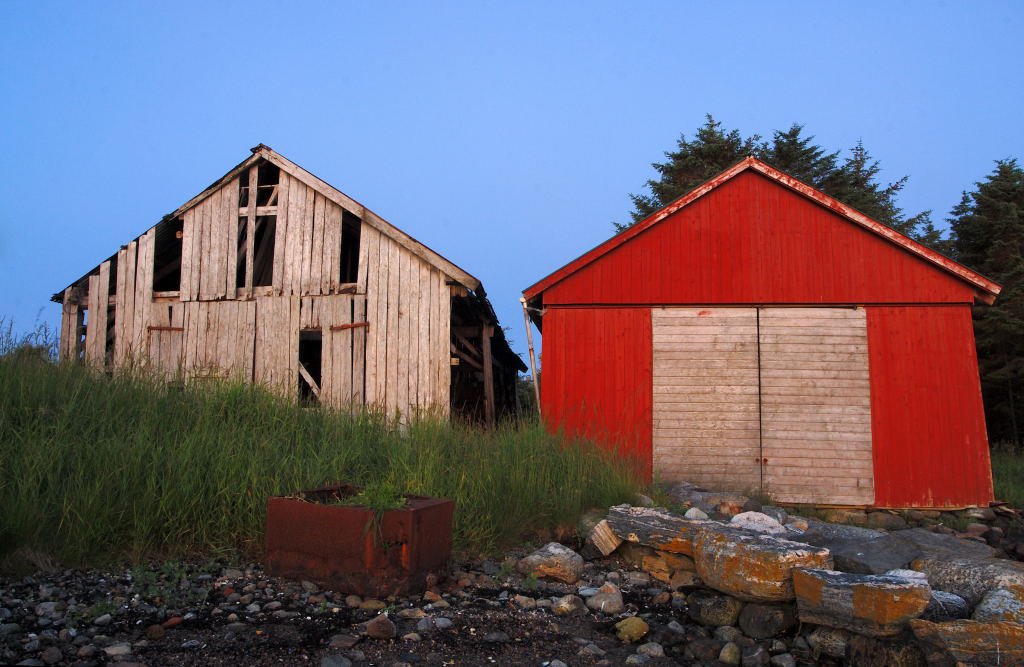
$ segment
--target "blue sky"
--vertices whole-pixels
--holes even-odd
[[[611,222],[628,218],[630,192],[638,192],[682,132],[692,134],[709,111],[728,127],[765,135],[799,121],[825,148],[849,148],[860,138],[882,165],[885,180],[911,176],[900,202],[908,214],[931,208],[939,221],[974,182],[986,176],[996,158],[1024,157],[1022,124],[1024,4],[1017,2],[643,2],[99,3],[5,2],[0,5],[0,195],[0,316],[21,331],[59,320],[59,309],[48,297],[215,180],[262,141],[315,173],[480,278],[520,352],[524,349],[519,291],[612,234]]]

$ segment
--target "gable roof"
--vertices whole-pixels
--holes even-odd
[[[252,155],[241,162],[216,181],[175,210],[161,218],[160,222],[177,217],[198,204],[219,188],[262,159],[273,164],[290,176],[299,180],[326,198],[358,217],[364,222],[436,268],[462,286],[475,291],[482,285],[479,280],[438,253],[386,221],[364,206],[303,168],[262,143],[251,149]],[[69,287],[77,286],[98,270],[99,265],[74,282]],[[52,296],[52,300],[58,302],[63,301],[63,289]],[[154,225],[137,237],[136,240],[155,226]]]
[[[842,217],[963,281],[973,286],[979,300],[991,304],[1002,289],[1000,285],[958,263],[850,207],[834,198],[780,171],[753,157],[748,157],[628,229],[605,241],[523,291],[526,300],[533,300],[551,287],[597,260],[745,171],[756,172],[828,209]]]

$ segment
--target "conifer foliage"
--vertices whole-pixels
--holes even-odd
[[[950,219],[952,253],[955,259],[1001,284],[1004,288],[993,306],[979,306],[974,310],[975,332],[990,441],[1024,445],[1024,171],[1014,159],[997,161],[994,170],[969,193],[964,193],[961,202],[953,209]]]
[[[803,126],[794,123],[788,130],[774,132],[771,139],[764,141],[756,134],[745,139],[738,130],[727,130],[709,114],[692,140],[682,134],[674,151],[665,153],[666,162],[652,164],[660,177],[646,182],[650,194],[630,194],[634,207],[629,225],[615,224],[617,231],[623,231],[746,157],[751,155],[855,208],[872,218],[918,240],[940,242],[926,211],[907,219],[895,201],[907,180],[907,176],[885,186],[877,181],[879,166],[859,140],[845,159],[839,151],[829,152],[814,143],[814,137],[803,135]],[[930,230],[935,238],[925,236]]]

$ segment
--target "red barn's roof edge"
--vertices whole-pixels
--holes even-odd
[[[652,214],[623,232],[616,235],[563,266],[523,291],[525,298],[531,300],[567,277],[576,272],[745,171],[750,170],[757,172],[792,190],[936,266],[977,288],[977,299],[991,304],[1002,288],[999,284],[879,222],[826,194],[753,157],[748,157]]]

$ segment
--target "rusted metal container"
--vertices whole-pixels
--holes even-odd
[[[337,504],[336,499],[354,496],[359,490],[356,486],[338,485],[303,492],[294,497],[273,497],[268,500],[267,512],[265,565],[268,573],[288,578],[310,580],[333,590],[367,596],[406,595],[424,590],[428,574],[440,574],[448,565],[451,549],[451,533],[454,504],[451,500],[407,495],[405,507],[382,512],[378,518],[369,508]]]

